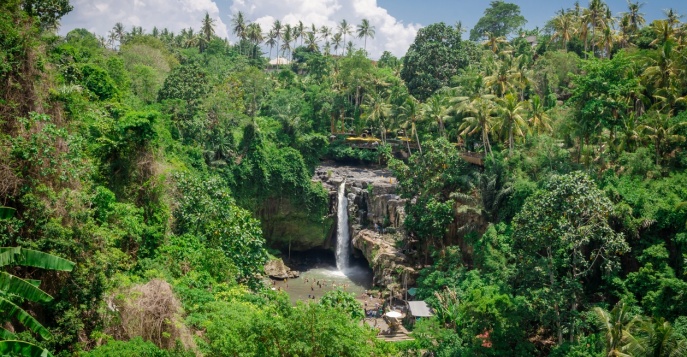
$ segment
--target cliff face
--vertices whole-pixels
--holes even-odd
[[[317,169],[313,180],[320,182],[331,194],[330,215],[336,218],[336,194],[338,186],[345,180],[348,203],[349,229],[355,254],[362,254],[368,262],[374,273],[373,281],[377,285],[399,287],[405,281],[409,285],[413,284],[417,273],[410,266],[410,261],[403,251],[405,236],[403,228],[405,200],[396,195],[396,181],[389,170],[382,169],[362,168],[345,166],[323,165]],[[326,246],[334,246],[333,242],[337,232],[334,228]]]

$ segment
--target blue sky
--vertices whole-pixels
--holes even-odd
[[[248,20],[261,24],[263,31],[267,31],[276,18],[283,23],[296,24],[300,19],[307,25],[327,26],[333,28],[344,18],[355,27],[365,17],[376,29],[376,37],[367,40],[367,50],[371,58],[377,58],[386,50],[397,56],[403,56],[414,39],[417,31],[423,26],[442,21],[451,25],[461,21],[467,30],[473,27],[491,2],[486,0],[270,0],[70,0],[75,9],[63,18],[60,33],[65,34],[74,28],[84,28],[104,37],[116,22],[122,22],[127,30],[134,26],[140,26],[149,32],[153,27],[166,28],[177,33],[183,28],[199,29],[201,20],[207,11],[216,21],[216,33],[221,37],[236,40],[230,31],[231,15],[241,10]],[[526,1],[522,0],[510,0],[520,6],[522,14],[528,21],[526,28],[542,27],[560,8],[571,8],[575,0]],[[673,8],[680,14],[687,14],[687,0],[646,0],[642,10],[648,22],[664,17],[663,9]],[[626,0],[606,0],[615,16],[627,9]],[[348,36],[347,41],[351,40],[357,48],[365,46],[363,40]],[[581,0],[581,5],[586,6],[589,0]]]
[[[388,10],[391,15],[407,23],[418,23],[424,26],[432,23],[443,22],[454,25],[457,21],[462,21],[463,25],[469,30],[475,25],[491,2],[486,0],[473,1],[459,0],[377,0],[378,5]],[[561,8],[573,8],[575,0],[528,1],[518,0],[506,1],[520,6],[521,12],[528,22],[525,28],[532,29],[538,26],[543,27],[548,20]],[[644,3],[641,9],[649,23],[651,20],[664,18],[663,9],[673,8],[680,14],[687,14],[687,0],[647,0],[638,2]],[[627,2],[623,0],[606,0],[614,15],[627,11]],[[580,5],[585,8],[589,1],[581,0]]]

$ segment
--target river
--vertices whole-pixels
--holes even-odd
[[[301,272],[299,277],[282,281],[278,280],[272,280],[273,289],[281,289],[289,295],[290,301],[294,304],[298,301],[306,301],[314,296],[316,300],[329,291],[339,289],[354,294],[356,298],[362,299],[363,292],[372,287],[372,272],[364,258],[356,258],[351,255],[349,266],[345,273],[338,270],[336,266],[335,256],[333,252],[325,250],[311,250],[306,252],[292,253],[292,267]],[[289,260],[284,256],[285,261]]]

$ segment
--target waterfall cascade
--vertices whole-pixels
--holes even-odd
[[[345,194],[345,179],[340,185],[338,189],[337,206],[337,234],[336,257],[336,264],[338,269],[343,272],[348,266],[349,261],[350,241],[348,215],[348,200]]]

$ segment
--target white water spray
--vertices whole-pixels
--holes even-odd
[[[345,194],[345,179],[340,185],[338,189],[338,199],[337,232],[336,261],[337,268],[342,272],[348,268],[350,243],[348,220],[348,200]]]

